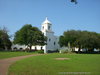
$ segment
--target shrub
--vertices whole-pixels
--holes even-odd
[[[35,52],[39,53],[44,53],[44,51],[42,50],[39,50]]]

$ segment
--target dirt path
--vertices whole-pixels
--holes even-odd
[[[31,55],[21,56],[9,58],[5,59],[1,59],[0,62],[0,75],[7,75],[7,72],[10,65],[16,61],[21,60],[21,59],[33,56],[43,55],[41,54],[35,54]]]

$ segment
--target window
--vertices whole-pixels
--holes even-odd
[[[51,39],[49,37],[49,41],[51,41]]]
[[[56,44],[54,41],[54,46]]]
[[[48,26],[48,30],[50,30],[50,26]]]

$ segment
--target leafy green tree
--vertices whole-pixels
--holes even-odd
[[[74,43],[79,36],[79,35],[81,31],[69,30],[71,31],[65,31],[63,35],[63,38],[64,44],[62,45],[67,46],[68,46],[68,44],[69,42],[72,48],[74,45]]]
[[[71,47],[78,47],[79,49],[78,51],[80,52],[80,49],[85,48],[86,49],[89,51],[93,51],[96,47],[96,49],[100,48],[100,34],[99,34],[95,32],[81,31],[72,30],[64,32],[63,37],[64,38],[60,38],[60,41],[59,41],[62,46],[67,46],[69,45],[65,43],[70,43]],[[61,37],[62,37],[62,36],[61,35]],[[64,41],[61,41],[62,40]]]
[[[5,26],[3,29],[0,29],[0,48],[7,50],[12,48],[11,47],[12,43],[11,44],[10,38],[8,34],[8,32],[6,28]]]
[[[100,43],[99,45],[100,39],[99,37],[98,39],[98,34],[94,32],[83,31],[82,33],[81,31],[80,38],[77,38],[75,42],[77,47],[79,48],[79,52],[81,48],[84,48],[88,50],[89,51],[93,51],[95,47],[96,49],[99,48]]]
[[[42,46],[46,45],[47,43],[46,44],[47,38],[48,37],[44,36],[44,34],[40,31],[35,34],[37,39],[36,41],[36,45],[40,45],[41,46],[41,50],[42,50]]]
[[[41,40],[43,45],[45,44],[45,40],[41,37],[43,36],[44,38],[44,36],[40,30],[36,27],[32,27],[32,25],[31,24],[27,24],[23,26],[20,30],[15,33],[14,42],[14,44],[18,44],[25,45],[30,48],[31,51],[31,48],[34,44],[34,46],[39,45],[41,44]]]
[[[61,47],[68,45],[67,44],[66,40],[65,42],[65,37],[64,36],[60,36],[59,39],[59,43]]]
[[[0,48],[1,50],[4,46],[3,47],[2,35],[2,30],[0,30]]]

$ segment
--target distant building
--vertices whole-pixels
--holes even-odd
[[[47,45],[42,46],[42,48],[44,51],[44,53],[47,53],[49,49],[49,51],[54,51],[59,49],[60,47],[58,43],[59,41],[59,37],[55,36],[53,31],[52,30],[52,23],[49,21],[47,17],[46,17],[45,21],[42,23],[41,28],[42,33],[47,37]],[[17,49],[25,49],[28,48],[24,45],[12,45],[12,50]],[[35,49],[35,47],[38,49],[36,50],[41,50],[41,46],[36,46],[32,46],[32,49]]]

